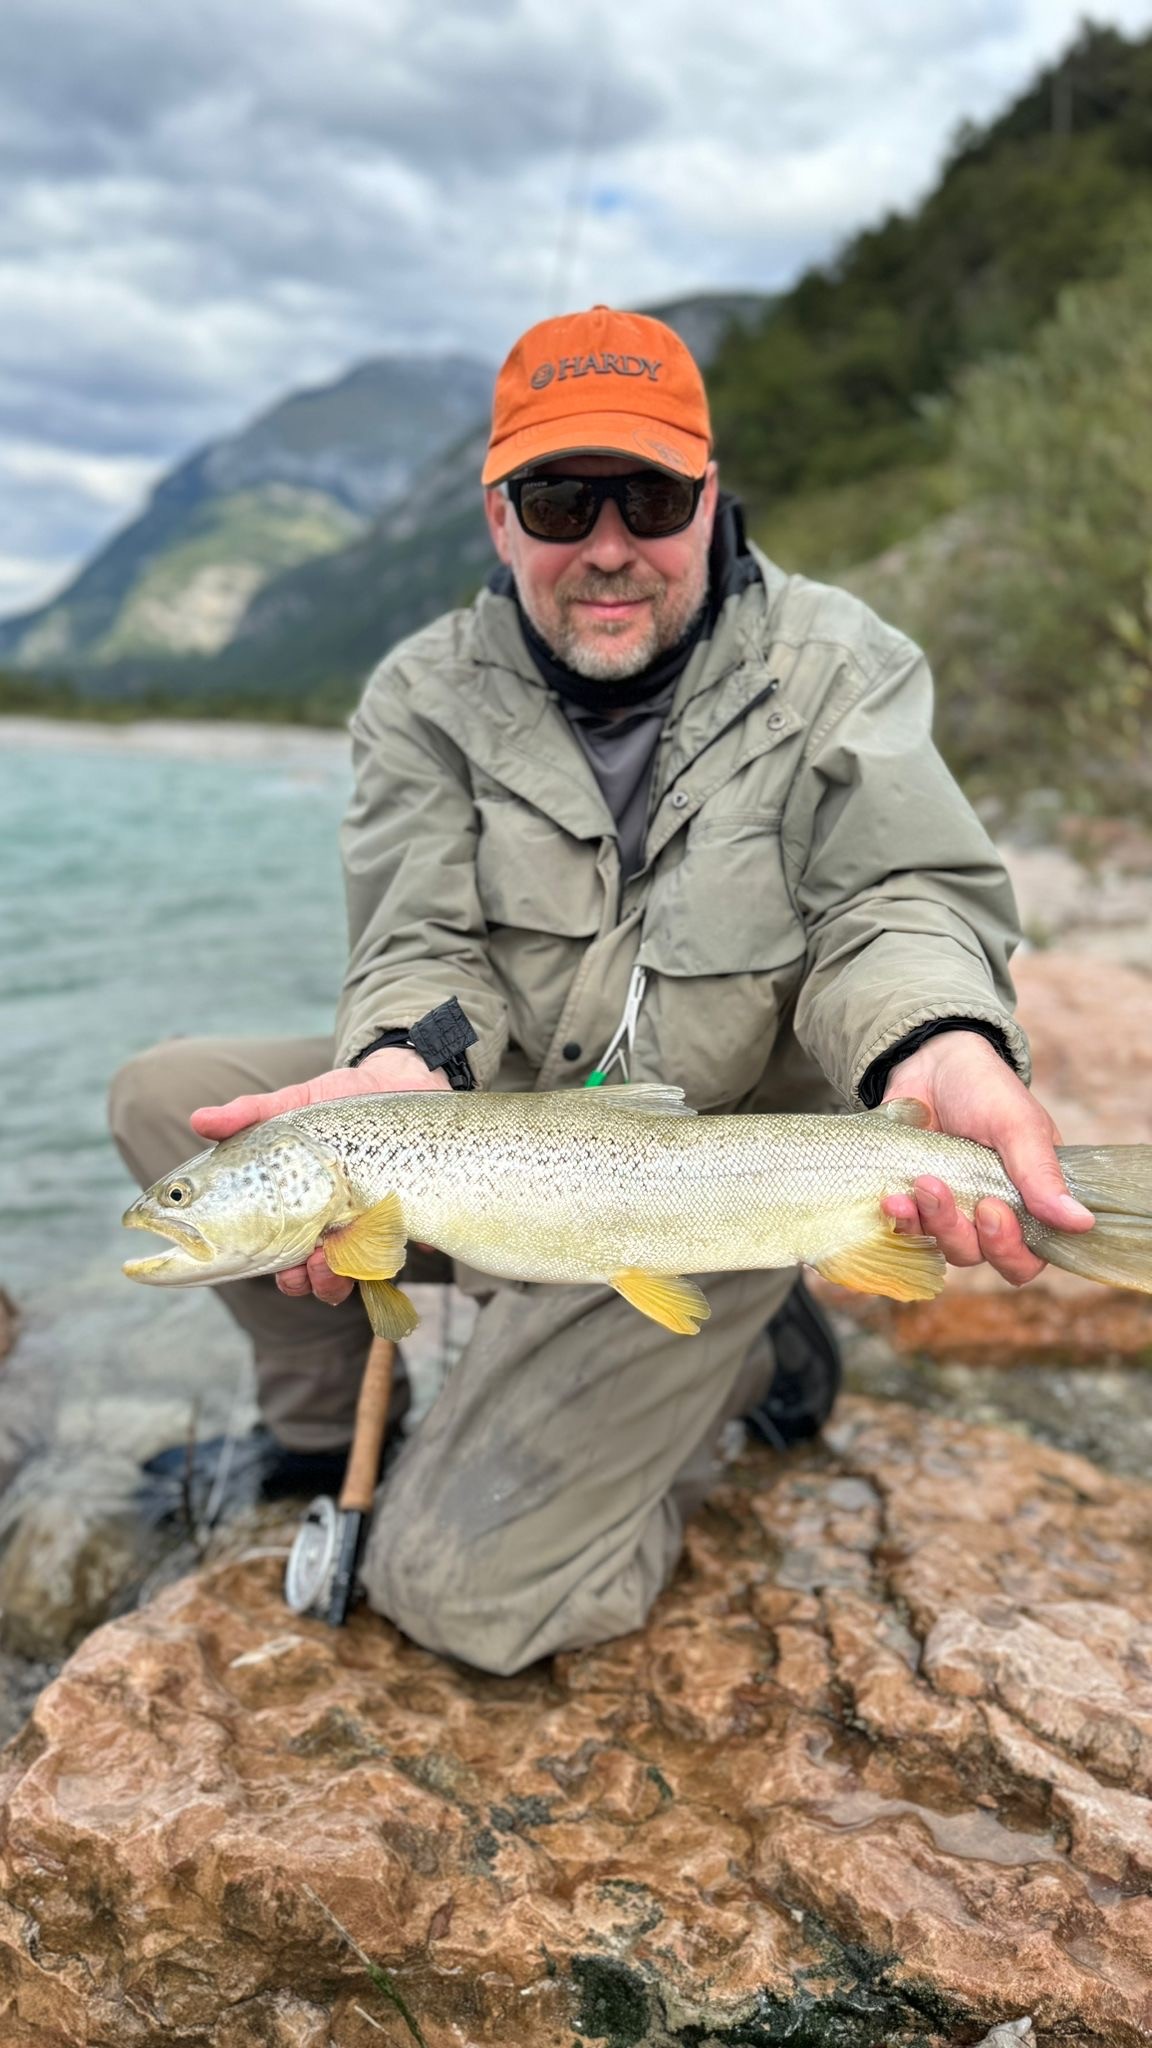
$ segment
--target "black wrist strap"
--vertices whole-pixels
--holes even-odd
[[[478,1035],[463,1010],[457,998],[453,997],[428,1012],[410,1027],[386,1027],[346,1063],[353,1068],[374,1052],[391,1047],[406,1046],[417,1052],[431,1071],[443,1069],[453,1089],[459,1091],[475,1090],[476,1083],[467,1056],[467,1048],[478,1041]]]
[[[405,1027],[385,1027],[367,1044],[345,1063],[350,1068],[356,1068],[370,1055],[382,1049],[397,1047],[410,1047],[409,1028]]]
[[[454,995],[445,1003],[428,1012],[412,1026],[409,1035],[410,1043],[431,1070],[443,1068],[454,1090],[473,1090],[475,1082],[466,1054],[468,1047],[477,1042],[479,1036]]]

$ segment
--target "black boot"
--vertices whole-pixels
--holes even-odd
[[[142,1491],[156,1507],[179,1504],[190,1486],[199,1512],[215,1487],[223,1494],[227,1508],[254,1501],[339,1494],[347,1462],[348,1446],[326,1451],[299,1451],[283,1446],[263,1424],[257,1424],[243,1437],[218,1436],[196,1442],[192,1447],[182,1444],[167,1447],[142,1463]]]
[[[776,1370],[764,1397],[743,1417],[748,1427],[760,1438],[779,1450],[817,1435],[831,1412],[842,1381],[842,1357],[832,1326],[798,1275],[791,1291],[767,1326],[776,1353]]]

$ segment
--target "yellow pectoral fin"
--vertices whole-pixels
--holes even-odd
[[[692,1282],[682,1277],[659,1274],[641,1269],[622,1269],[611,1276],[611,1284],[634,1308],[677,1334],[694,1335],[699,1334],[699,1324],[710,1317],[710,1308],[701,1290]]]
[[[810,1262],[825,1279],[858,1291],[882,1295],[900,1301],[927,1300],[939,1295],[946,1282],[946,1262],[933,1237],[897,1234],[883,1216],[876,1221],[870,1236]]]
[[[413,1304],[406,1294],[387,1280],[361,1280],[360,1288],[373,1330],[377,1336],[397,1341],[411,1334],[418,1325],[420,1319]]]
[[[390,1279],[404,1264],[406,1245],[406,1235],[399,1197],[393,1193],[348,1224],[329,1233],[322,1242],[328,1265],[333,1272],[357,1279]]]

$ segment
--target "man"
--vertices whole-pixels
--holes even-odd
[[[143,1055],[114,1087],[113,1122],[126,1159],[149,1182],[188,1152],[188,1111],[199,1137],[213,1139],[299,1103],[365,1091],[449,1086],[448,1075],[406,1041],[419,1022],[457,997],[477,1036],[467,1058],[480,1088],[579,1086],[624,1035],[631,1077],[675,1080],[699,1110],[800,1110],[922,1096],[940,1127],[996,1146],[1035,1214],[1070,1229],[1092,1224],[1060,1178],[1050,1121],[1025,1087],[1027,1048],[1011,1013],[1012,897],[995,853],[931,747],[929,677],[918,650],[845,593],[787,576],[745,543],[737,508],[720,499],[703,385],[687,349],[661,323],[601,307],[533,327],[500,371],[484,479],[488,523],[502,568],[473,606],[439,620],[392,652],[372,677],[352,723],[357,785],[343,837],[352,945],[334,1044],[183,1042]],[[678,1557],[684,1515],[706,1490],[721,1425],[764,1400],[774,1381],[773,1339],[794,1273],[705,1275],[712,1316],[697,1340],[675,1338],[604,1289],[519,1286],[463,1275],[482,1303],[469,1349],[382,1488],[362,1574],[373,1605],[425,1645],[499,1672],[639,1626]],[[254,1336],[260,1399],[275,1439],[289,1454],[330,1453],[345,1442],[369,1329],[358,1301],[317,1251],[304,1268],[224,1289],[224,1299]],[[895,1228],[931,1231],[955,1264],[987,1259],[1015,1283],[1040,1270],[1006,1204],[988,1200],[969,1224],[939,1181],[884,1204]]]

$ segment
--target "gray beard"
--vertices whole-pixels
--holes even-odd
[[[554,651],[559,659],[575,673],[587,679],[600,681],[625,680],[643,672],[662,650],[658,625],[655,620],[641,645],[628,653],[614,649],[612,633],[603,631],[592,644],[584,643],[575,632],[563,635],[561,645]]]
[[[628,653],[614,648],[612,633],[601,633],[591,645],[583,643],[575,631],[562,633],[558,645],[543,631],[540,622],[528,614],[532,624],[557,661],[585,680],[609,683],[628,681],[641,674],[662,656],[669,653],[698,628],[707,610],[708,599],[706,591],[700,603],[671,640],[662,634],[659,620],[654,618],[642,644]]]

